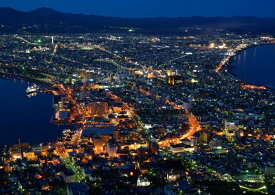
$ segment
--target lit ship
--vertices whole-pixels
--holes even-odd
[[[28,86],[27,90],[26,88],[26,93],[30,93],[37,92],[39,89],[39,85],[38,87],[35,83],[33,86]]]
[[[37,92],[30,92],[32,93],[27,93],[27,97],[31,98],[32,97],[37,95]]]

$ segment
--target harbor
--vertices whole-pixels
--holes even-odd
[[[1,116],[0,121],[0,128],[1,134],[0,141],[0,145],[8,145],[18,143],[19,138],[23,142],[28,142],[32,144],[39,144],[43,142],[48,142],[55,141],[58,136],[60,136],[64,127],[52,124],[51,125],[51,120],[54,114],[53,103],[53,95],[46,93],[40,93],[37,87],[31,92],[27,93],[28,89],[32,86],[37,86],[37,84],[18,78],[14,78],[7,76],[2,76],[0,79],[0,88],[2,92],[1,99],[0,108],[1,106],[0,112]]]

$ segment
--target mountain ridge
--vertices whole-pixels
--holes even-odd
[[[36,32],[62,32],[62,30],[68,32],[87,32],[102,31],[106,32],[111,31],[120,31],[119,28],[136,28],[138,32],[182,32],[182,28],[192,27],[203,28],[223,29],[229,31],[252,32],[275,32],[275,18],[270,17],[260,18],[253,16],[243,16],[221,17],[205,17],[201,16],[179,17],[169,18],[171,17],[141,18],[124,18],[104,16],[80,14],[65,13],[49,8],[44,7],[29,11],[26,12],[7,7],[0,7],[0,25],[5,27],[0,28],[0,32],[11,31],[17,31],[22,29],[28,27],[25,31]]]

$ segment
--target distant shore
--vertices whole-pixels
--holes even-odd
[[[20,74],[16,74],[7,72],[4,72],[0,71],[0,79],[5,78],[21,78],[27,81],[31,81],[30,82],[46,86],[50,87],[51,85],[51,84],[42,80],[32,77],[31,77],[24,75]]]

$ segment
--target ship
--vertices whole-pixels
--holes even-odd
[[[27,93],[27,95],[26,96],[30,98],[36,96],[37,94],[37,92],[30,92],[32,93]]]
[[[33,86],[28,86],[26,90],[26,93],[33,93],[38,91],[39,89],[39,85],[38,87],[35,83]]]

